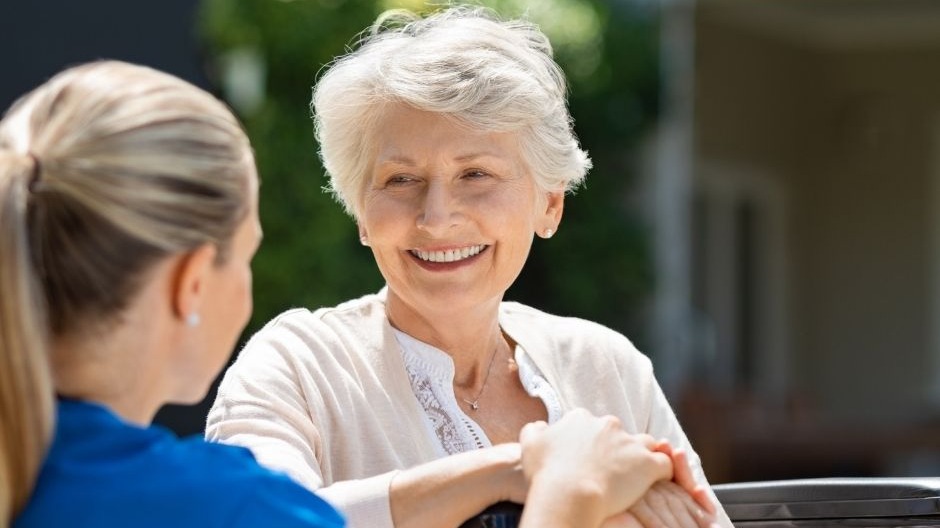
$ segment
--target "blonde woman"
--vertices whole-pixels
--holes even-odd
[[[262,469],[246,450],[192,440],[183,442],[150,422],[162,404],[199,402],[228,357],[251,312],[251,260],[261,238],[257,209],[257,176],[248,139],[229,110],[209,94],[175,77],[144,67],[117,62],[99,62],[68,69],[16,102],[0,125],[0,526],[29,527],[169,527],[248,526],[340,527],[344,520],[329,505],[283,476]]]

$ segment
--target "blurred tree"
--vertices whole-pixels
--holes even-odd
[[[420,0],[203,0],[200,11],[200,31],[205,40],[210,69],[226,97],[241,115],[254,144],[262,180],[261,215],[266,239],[255,261],[255,313],[248,333],[287,307],[329,305],[379,289],[383,283],[368,249],[359,245],[354,223],[322,188],[326,182],[314,142],[309,107],[311,88],[319,71],[354,42],[356,36],[384,9],[402,7],[422,12],[436,7]],[[629,156],[641,133],[656,115],[658,82],[655,18],[638,3],[612,0],[486,0],[478,3],[492,7],[505,16],[524,15],[540,25],[552,40],[558,60],[569,76],[572,93],[570,101],[577,131],[596,164],[584,187],[568,200],[560,232],[549,242],[537,240],[525,271],[506,297],[556,313],[593,319],[638,337],[635,317],[652,282],[645,233],[625,205],[633,168]]]

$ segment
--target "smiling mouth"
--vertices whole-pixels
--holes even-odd
[[[439,251],[408,250],[412,255],[426,262],[448,263],[461,261],[477,255],[489,246],[486,245],[475,245],[451,250]]]

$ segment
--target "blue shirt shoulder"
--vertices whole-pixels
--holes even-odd
[[[180,440],[172,432],[158,426],[140,427],[125,422],[104,407],[87,402],[59,400],[56,434],[29,504],[13,523],[13,528],[31,528],[59,526],[107,528],[133,526],[142,528],[241,527],[271,526],[276,527],[338,528],[344,526],[344,520],[331,506],[287,477],[261,467],[248,450],[238,447],[209,443],[200,438]]]

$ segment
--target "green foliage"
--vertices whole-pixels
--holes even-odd
[[[266,239],[255,261],[255,313],[248,333],[287,307],[329,305],[379,289],[383,283],[368,249],[359,245],[354,223],[322,188],[327,184],[317,156],[308,104],[317,73],[336,56],[344,52],[381,11],[392,6],[429,10],[421,0],[202,0],[200,29],[213,65],[232,50],[253,49],[265,63],[265,97],[260,106],[241,115],[255,148],[262,181],[261,216]],[[657,78],[655,21],[646,13],[624,2],[594,0],[493,0],[482,2],[507,16],[527,15],[542,26],[554,44],[558,60],[569,76],[572,88],[571,105],[579,136],[596,164],[583,189],[568,198],[560,232],[550,241],[537,240],[523,274],[506,296],[556,313],[585,317],[636,335],[630,323],[650,288],[651,276],[645,233],[624,204],[633,171],[629,156],[638,137],[654,116],[657,102]]]
[[[656,25],[650,14],[625,2],[591,2],[603,23],[594,61],[596,67],[579,75],[570,74],[582,57],[562,49],[556,51],[558,61],[568,74],[571,87],[570,107],[582,145],[590,154],[594,164],[583,188],[566,200],[565,214],[558,233],[551,241],[537,241],[527,266],[511,293],[520,300],[552,312],[588,318],[625,332],[643,349],[645,340],[640,313],[652,285],[653,277],[645,228],[627,205],[627,196],[632,186],[635,168],[633,156],[637,141],[655,118],[658,105],[658,58]]]

